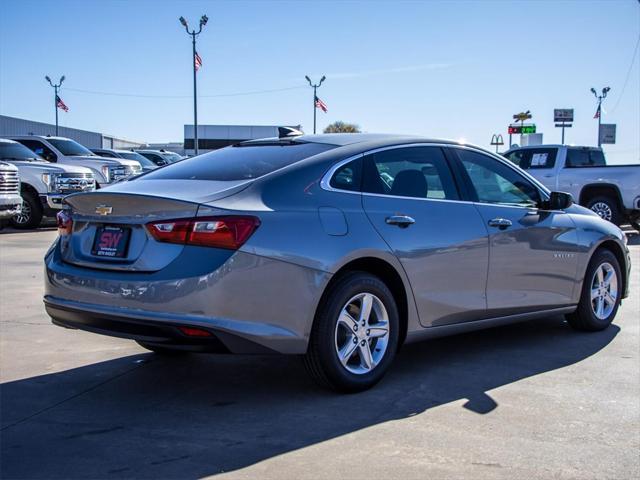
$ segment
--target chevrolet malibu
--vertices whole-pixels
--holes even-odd
[[[303,354],[310,374],[320,383],[339,391],[352,392],[372,387],[386,373],[402,343],[561,314],[576,330],[595,331],[608,328],[628,290],[630,263],[624,233],[585,208],[572,204],[571,195],[550,191],[504,158],[472,146],[413,137],[365,134],[299,135],[283,130],[280,138],[249,141],[189,159],[97,191],[67,196],[68,209],[58,215],[59,237],[46,255],[45,307],[55,325],[135,340],[143,347],[159,354],[202,352]]]

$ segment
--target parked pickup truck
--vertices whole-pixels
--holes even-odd
[[[85,147],[71,139],[62,137],[29,135],[22,136],[11,136],[10,138],[21,143],[47,161],[54,163],[86,167],[92,171],[97,183],[97,188],[119,181],[131,175],[136,175],[142,172],[142,168],[138,162],[125,159],[104,158],[96,155]]]
[[[22,204],[22,199],[20,195],[20,181],[18,169],[14,165],[0,161],[0,220],[4,221],[5,219],[10,218],[21,212]]]
[[[6,139],[0,139],[0,160],[12,164],[12,168],[19,170],[19,179],[15,185],[18,195],[24,201],[21,212],[17,212],[12,216],[11,223],[15,228],[26,229],[39,227],[43,216],[55,216],[58,210],[62,208],[62,201],[65,196],[72,193],[92,191],[96,186],[92,171],[84,167],[60,164],[52,164],[46,161],[20,143]]]
[[[552,191],[564,191],[572,194],[576,202],[591,209],[603,218],[619,225],[627,221],[640,231],[640,165],[607,165],[602,148],[592,147],[557,145],[539,145],[537,146],[511,148],[503,155],[537,179]]]

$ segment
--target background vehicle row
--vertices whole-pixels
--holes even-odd
[[[549,189],[564,191],[572,194],[576,202],[591,209],[603,218],[617,225],[627,221],[640,231],[640,165],[608,165],[603,150],[595,147],[556,145],[542,145],[536,146],[512,148],[503,155],[536,178]]]
[[[43,216],[55,216],[57,210],[62,208],[62,201],[65,196],[74,193],[91,191],[95,189],[96,184],[92,171],[85,167],[70,165],[49,163],[20,143],[6,139],[0,139],[0,160],[13,164],[20,172],[19,192],[24,202],[21,212],[13,216],[11,222],[15,228],[36,228],[41,222]]]

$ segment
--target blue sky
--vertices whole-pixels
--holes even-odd
[[[205,64],[199,73],[199,120],[201,124],[301,124],[308,133],[312,128],[312,97],[303,75],[328,77],[318,94],[330,108],[327,114],[318,111],[319,128],[335,120],[355,122],[365,131],[420,134],[434,137],[461,139],[487,147],[493,133],[505,133],[512,114],[529,108],[546,143],[559,142],[561,130],[553,127],[553,108],[575,108],[575,124],[567,133],[568,143],[593,144],[597,141],[594,99],[589,88],[612,87],[604,105],[603,122],[618,124],[618,144],[605,147],[612,161],[640,162],[640,53],[630,66],[640,33],[640,3],[636,0],[584,1],[361,1],[226,1],[67,1],[3,0],[0,6],[0,114],[53,122],[52,92],[43,75],[66,76],[61,95],[71,112],[60,112],[61,125],[94,130],[142,141],[182,141],[183,125],[192,122],[190,40],[177,20],[181,14],[194,24],[204,12],[210,20],[199,39],[198,50]],[[265,90],[288,89],[255,95],[216,96]]]

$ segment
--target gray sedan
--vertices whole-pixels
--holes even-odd
[[[501,157],[472,146],[414,137],[364,134],[293,136],[284,132],[282,138],[251,141],[201,155],[91,193],[67,196],[68,209],[58,214],[59,237],[46,256],[45,307],[56,325],[130,339],[159,354],[174,354],[188,351],[303,354],[309,371],[318,382],[339,391],[359,391],[373,386],[388,370],[402,343],[564,313],[570,326],[582,331],[607,329],[628,291],[630,264],[626,238],[620,229],[588,210],[573,204],[570,195],[551,191]]]

